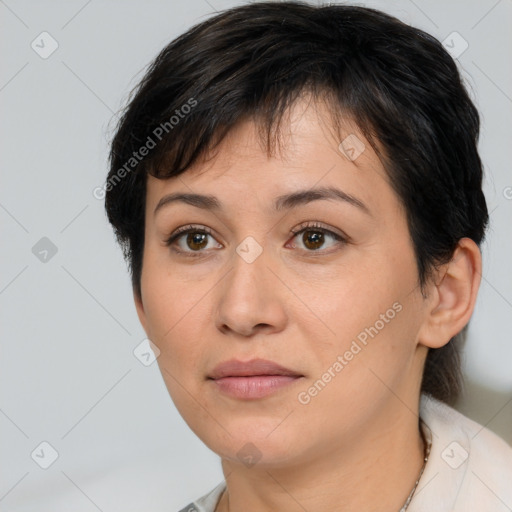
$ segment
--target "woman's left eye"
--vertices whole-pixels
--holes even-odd
[[[313,225],[314,226],[307,226],[297,231],[291,231],[295,235],[293,239],[297,238],[305,249],[306,251],[311,252],[317,251],[321,249],[325,249],[326,242],[330,239],[335,242],[327,246],[328,247],[346,243],[346,238],[332,231],[322,227]]]

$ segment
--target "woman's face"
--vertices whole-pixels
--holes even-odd
[[[372,429],[388,428],[416,406],[425,352],[420,340],[427,309],[419,288],[415,257],[402,206],[389,184],[384,169],[368,142],[355,130],[346,130],[342,147],[329,128],[327,107],[316,103],[297,102],[283,126],[282,151],[269,158],[261,144],[255,125],[250,120],[240,125],[223,141],[215,158],[169,180],[148,180],[141,303],[136,299],[139,316],[148,336],[160,351],[158,363],[172,399],[188,425],[210,448],[227,460],[274,465],[302,461],[354,445],[363,434],[371,436]],[[185,198],[169,198],[171,194],[185,194]]]

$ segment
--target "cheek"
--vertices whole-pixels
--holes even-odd
[[[366,310],[355,310],[352,315],[348,312],[344,315],[339,315],[335,323],[336,336],[330,337],[333,341],[322,346],[310,346],[309,350],[314,351],[315,367],[304,387],[300,389],[301,395],[297,396],[298,410],[304,413],[304,422],[310,424],[312,417],[318,417],[320,424],[328,416],[332,435],[339,435],[338,428],[356,429],[362,427],[368,422],[374,410],[401,389],[402,381],[408,378],[415,351],[415,322],[410,318],[412,306],[408,301],[403,303],[392,303],[388,309],[376,308],[377,316],[366,312],[372,307],[368,303]]]
[[[200,328],[198,321],[206,315],[201,302],[201,296],[197,297],[192,293],[182,294],[169,290],[174,283],[169,283],[169,287],[159,293],[156,287],[151,297],[145,303],[147,313],[146,317],[149,330],[153,336],[152,340],[165,355],[174,355],[176,359],[192,359],[199,347],[196,342]]]
[[[403,256],[388,257],[386,253],[380,259],[376,257],[360,258],[356,264],[340,268],[330,274],[329,279],[306,279],[295,289],[308,308],[302,307],[302,316],[306,319],[301,322],[308,344],[308,351],[315,353],[316,362],[314,379],[329,371],[345,377],[334,380],[344,389],[343,394],[356,396],[363,392],[369,381],[377,379],[373,372],[387,382],[397,379],[414,354],[419,316],[417,280],[413,254],[408,249]],[[340,365],[333,367],[337,361],[344,369],[338,372]],[[340,355],[343,361],[337,360]]]
[[[197,337],[197,318],[204,314],[204,298],[205,292],[200,282],[190,283],[184,282],[178,273],[172,272],[169,265],[157,260],[149,254],[144,263],[144,269],[142,277],[142,288],[144,308],[146,320],[146,329],[151,340],[159,349],[161,353],[159,359],[165,360],[165,366],[176,372],[181,366],[190,366],[197,356],[195,352],[200,349],[194,341],[194,332]]]
[[[379,263],[374,260],[367,265],[362,261],[355,265],[330,269],[328,275],[315,275],[310,273],[305,277],[293,283],[294,294],[301,300],[296,300],[295,315],[304,319],[300,321],[305,328],[320,335],[325,340],[335,343],[344,342],[355,337],[361,332],[377,323],[377,328],[383,331],[383,322],[387,327],[397,316],[397,309],[402,309],[405,302],[409,300],[415,281],[415,274],[406,270],[406,265],[394,266],[385,261]]]
[[[201,362],[204,358],[204,346],[200,343],[205,326],[201,325],[205,318],[210,318],[204,309],[205,303],[191,291],[184,293],[175,279],[157,279],[153,287],[152,291],[146,302],[148,331],[152,333],[150,337],[160,351],[157,361],[167,389],[176,407],[185,420],[201,417],[204,413],[199,405],[202,401],[198,388],[203,378]],[[189,425],[193,430],[195,425]]]

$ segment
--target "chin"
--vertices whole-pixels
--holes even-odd
[[[294,447],[303,446],[304,439],[301,440],[300,434],[294,435],[290,428],[280,424],[283,418],[260,418],[249,417],[230,421],[223,421],[219,417],[219,422],[224,426],[225,430],[217,424],[203,431],[204,425],[197,434],[209,448],[223,458],[234,462],[246,464],[246,459],[251,460],[260,465],[273,466],[290,460],[293,456]]]

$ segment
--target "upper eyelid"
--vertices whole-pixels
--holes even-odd
[[[311,224],[312,221],[307,221],[300,224],[297,228],[293,228],[290,233],[296,236],[299,233],[305,230],[310,229],[312,230],[317,229],[320,231],[327,232],[344,239],[349,239],[349,237],[341,230],[327,227],[315,221]]]
[[[204,232],[212,236],[215,236],[212,230],[206,226],[189,224],[190,225],[185,225],[180,227],[175,230],[166,238],[166,243],[176,239],[180,236],[187,233],[192,232]]]

